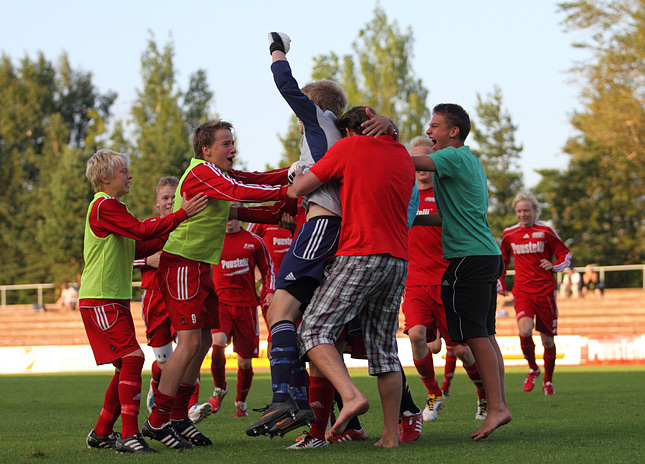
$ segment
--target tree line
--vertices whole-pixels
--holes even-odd
[[[206,71],[199,69],[190,75],[188,88],[182,90],[177,82],[172,41],[161,48],[151,36],[141,56],[141,83],[127,120],[114,120],[112,108],[117,96],[114,92],[103,93],[93,84],[91,72],[73,69],[65,53],[54,62],[41,54],[16,62],[3,53],[0,63],[0,261],[2,284],[74,281],[76,273],[83,269],[82,246],[86,212],[93,193],[84,176],[86,161],[100,146],[129,154],[138,187],[125,199],[129,209],[139,218],[153,216],[154,186],[162,175],[181,175],[192,155],[190,136],[192,129],[207,119],[217,117]],[[534,191],[543,205],[541,220],[550,221],[574,253],[574,265],[640,263],[645,262],[645,155],[642,141],[645,137],[645,0],[604,1],[594,0],[563,3],[560,8],[566,30],[587,32],[588,42],[573,45],[591,49],[593,61],[576,64],[572,71],[578,78],[583,109],[571,116],[572,135],[562,150],[570,159],[566,170],[539,170],[542,179]],[[431,116],[426,101],[430,91],[412,68],[414,37],[411,27],[404,31],[377,5],[373,19],[360,30],[349,55],[339,56],[333,52],[313,58],[312,79],[335,79],[346,91],[350,105],[370,105],[397,123],[402,143],[424,133]],[[497,238],[504,228],[517,222],[510,203],[515,194],[525,186],[519,163],[522,146],[515,138],[518,126],[504,105],[502,89],[496,86],[491,92],[477,95],[471,141],[488,174],[490,198],[489,221]],[[295,116],[280,139],[284,148],[279,165],[286,166],[298,157],[300,136]]]

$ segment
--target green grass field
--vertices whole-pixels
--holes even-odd
[[[436,422],[424,423],[423,434],[417,442],[401,444],[397,449],[385,450],[372,446],[380,433],[381,413],[375,379],[369,377],[365,370],[352,370],[352,376],[370,401],[372,408],[361,420],[370,438],[367,442],[344,443],[317,449],[297,451],[285,450],[301,432],[294,431],[281,438],[248,438],[243,431],[259,416],[251,411],[249,418],[235,419],[233,415],[235,372],[228,370],[229,392],[220,411],[199,424],[199,428],[214,441],[214,446],[183,453],[166,449],[158,442],[151,443],[161,454],[142,456],[118,455],[112,450],[86,449],[85,437],[95,423],[110,376],[103,374],[61,375],[0,375],[0,462],[44,462],[85,463],[99,459],[103,462],[207,463],[294,463],[304,459],[312,463],[399,463],[420,462],[443,463],[645,463],[645,421],[644,410],[645,365],[579,368],[558,368],[554,381],[557,395],[545,398],[538,384],[533,392],[525,393],[521,388],[526,369],[507,368],[506,386],[508,402],[514,417],[513,422],[497,431],[484,441],[474,443],[469,437],[481,422],[474,420],[476,405],[476,390],[459,366],[451,387],[451,395]],[[256,372],[248,403],[249,409],[264,406],[270,399],[270,377],[267,370]],[[415,371],[408,368],[407,373],[415,400],[423,408],[425,390]],[[203,372],[202,400],[210,394],[212,382],[209,372]],[[147,390],[148,374],[144,374],[144,397]],[[142,405],[141,424],[147,411]]]

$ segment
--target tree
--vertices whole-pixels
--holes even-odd
[[[574,258],[577,266],[592,262],[603,264],[641,263],[645,260],[645,147],[645,35],[645,0],[602,1],[592,0],[561,3],[560,8],[566,16],[563,22],[567,31],[582,31],[589,34],[587,41],[574,44],[589,51],[591,59],[577,65],[572,71],[584,85],[581,94],[583,109],[573,114],[571,121],[576,134],[568,140],[564,150],[570,157],[570,164],[564,173],[545,172],[546,176],[540,185],[540,192],[552,201],[553,221],[558,229],[571,234]]]
[[[190,137],[192,129],[206,118],[209,104],[212,94],[208,89],[205,71],[199,71],[191,77],[189,90],[184,101],[176,80],[174,64],[174,45],[169,41],[161,51],[151,36],[141,59],[142,68],[143,88],[137,91],[138,96],[131,111],[133,117],[135,145],[132,156],[132,170],[135,188],[128,201],[129,208],[136,216],[147,217],[154,214],[155,187],[160,177],[167,176],[181,176],[192,156]]]
[[[374,18],[361,30],[352,45],[354,53],[339,57],[333,52],[315,57],[312,75],[313,80],[327,79],[337,81],[348,95],[348,108],[359,105],[371,106],[380,114],[390,117],[398,126],[400,140],[404,143],[414,137],[424,133],[424,125],[430,120],[430,113],[426,105],[428,91],[423,85],[422,80],[415,77],[412,65],[414,39],[411,27],[405,32],[401,32],[396,21],[390,23],[383,8],[377,5],[374,11]],[[299,139],[293,121],[286,136],[281,139],[283,143],[288,142],[287,148],[292,146],[292,140]],[[280,165],[288,165],[288,159],[293,156],[293,151],[286,151]]]
[[[66,213],[82,214],[88,203],[87,183],[84,177],[84,160],[81,147],[91,150],[103,130],[105,121],[115,96],[111,93],[101,95],[91,82],[91,74],[72,69],[65,54],[60,59],[56,67],[40,53],[34,61],[25,56],[16,68],[8,56],[3,56],[0,68],[0,139],[0,267],[4,283],[42,282],[52,279],[52,267],[59,262],[52,244],[59,240],[65,244],[64,252],[77,258],[73,269],[67,270],[70,275],[81,268],[79,260],[82,255],[82,232],[79,236],[75,217],[71,219]],[[84,186],[83,193],[75,197],[57,195],[80,185]],[[74,164],[78,168],[72,172],[66,168]],[[68,262],[60,262],[62,268]]]
[[[479,122],[473,125],[472,131],[474,140],[478,146],[478,150],[472,150],[480,159],[486,172],[489,190],[489,202],[488,219],[492,230],[495,237],[501,237],[503,230],[517,220],[511,203],[516,194],[523,188],[523,177],[519,165],[520,154],[523,149],[522,145],[518,145],[515,140],[517,126],[513,124],[510,114],[503,107],[503,101],[501,89],[496,85],[493,93],[488,95],[485,101],[478,92],[475,111]]]

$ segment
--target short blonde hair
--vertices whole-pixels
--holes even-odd
[[[90,181],[95,192],[101,191],[103,187],[103,182],[101,177],[110,178],[112,177],[115,167],[120,166],[130,167],[130,159],[127,155],[106,149],[100,149],[90,157],[87,163],[86,176]]]
[[[173,176],[169,176],[167,177],[162,177],[159,181],[157,185],[155,191],[157,195],[163,187],[169,186],[175,189],[177,188],[179,181],[178,177]]]
[[[345,93],[338,83],[328,80],[321,80],[308,84],[302,88],[302,92],[318,106],[322,111],[330,111],[338,118],[342,117],[348,102]]]
[[[408,150],[411,152],[414,148],[421,147],[433,148],[434,145],[430,138],[426,136],[417,136],[410,140],[408,144]]]
[[[528,191],[520,191],[515,197],[512,202],[512,207],[515,209],[517,203],[521,201],[527,201],[531,204],[536,216],[536,220],[539,216],[541,211],[538,201],[532,193]]]

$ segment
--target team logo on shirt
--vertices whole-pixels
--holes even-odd
[[[542,253],[543,253],[545,248],[544,241],[540,241],[538,242],[529,242],[525,244],[520,244],[510,243],[514,254]]]
[[[255,249],[255,245],[251,243],[245,243],[243,247],[243,249],[250,249],[254,250]]]
[[[528,233],[524,235],[523,238],[524,239],[529,239],[530,237]]]
[[[290,246],[292,242],[292,238],[284,238],[274,237],[272,238],[273,244],[273,246]]]
[[[543,238],[545,237],[545,233],[541,231],[539,232],[533,232],[532,235],[533,238]]]

